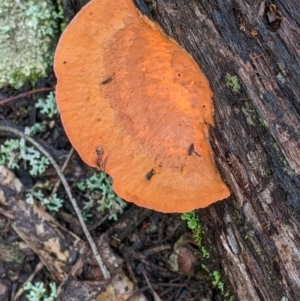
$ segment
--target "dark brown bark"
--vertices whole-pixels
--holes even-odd
[[[300,241],[299,232],[300,184],[299,178],[300,168],[300,84],[300,31],[299,27],[300,7],[296,0],[287,2],[282,0],[274,1],[275,7],[264,1],[227,0],[203,1],[165,1],[158,1],[156,17],[166,32],[176,40],[192,54],[210,80],[214,95],[216,127],[211,130],[211,142],[219,168],[232,191],[232,196],[226,201],[198,212],[206,232],[206,238],[214,253],[215,267],[221,269],[238,300],[281,300],[285,297],[289,300],[300,300]],[[241,89],[233,93],[225,74],[237,75]]]
[[[165,32],[191,53],[209,79],[214,93],[215,115],[216,126],[211,131],[211,142],[216,161],[223,176],[232,191],[232,196],[227,200],[198,212],[206,232],[206,240],[214,256],[214,268],[221,270],[237,300],[247,301],[266,300],[270,301],[289,300],[300,300],[300,239],[299,235],[300,183],[300,116],[300,28],[300,8],[298,0],[277,0],[272,3],[264,0],[157,0],[154,18],[163,28]],[[232,82],[234,75],[237,79],[240,87]],[[70,0],[66,2],[76,3]]]
[[[74,274],[82,268],[83,262],[82,258],[86,254],[87,250],[86,244],[77,236],[63,227],[55,221],[53,217],[36,205],[29,205],[19,197],[19,193],[24,190],[20,181],[16,179],[12,172],[2,166],[0,168],[0,214],[10,219],[10,225],[17,234],[39,257],[50,273],[52,278],[57,282],[62,282],[66,280],[70,274]],[[17,247],[13,254],[10,247],[11,257],[15,258],[19,251]],[[7,262],[9,258],[1,258]]]

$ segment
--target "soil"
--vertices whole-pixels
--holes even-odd
[[[95,206],[90,210],[91,216],[86,223],[95,242],[105,235],[113,254],[120,259],[120,267],[135,285],[135,289],[144,294],[147,300],[158,300],[156,294],[164,301],[173,300],[201,301],[222,300],[221,296],[211,283],[209,276],[201,266],[201,253],[193,241],[189,230],[179,214],[163,214],[137,207],[129,203],[121,217],[116,221],[109,220],[106,213],[100,215]],[[47,92],[29,94],[32,90],[30,86],[26,86],[18,91],[7,88],[0,90],[0,101],[23,94],[23,96],[0,106],[0,124],[24,131],[25,126],[31,126],[37,122],[46,121],[47,131],[34,136],[35,140],[46,148],[61,167],[72,148],[64,132],[59,117],[49,118],[41,113],[35,108],[35,104],[39,98],[46,97]],[[41,254],[27,242],[34,240],[35,232],[28,233],[25,246],[23,240],[11,225],[12,221],[8,216],[7,207],[0,205],[0,270],[0,300],[14,300],[16,293],[34,271],[41,260]],[[82,194],[76,187],[77,182],[93,174],[95,170],[85,165],[76,153],[71,156],[64,174],[72,190],[72,194],[81,209],[85,200]],[[68,200],[64,188],[60,185],[57,192],[58,196],[64,200],[63,206],[58,213],[48,212],[63,228],[79,237],[82,241],[86,241],[71,204]],[[50,166],[42,176],[31,176],[28,171],[28,166],[21,164],[19,169],[14,170],[15,175],[28,190],[37,183],[47,182],[54,184],[59,180],[54,168]],[[82,270],[71,278],[81,281],[93,281],[103,279],[99,272],[90,272],[90,257],[82,255]],[[44,282],[45,286],[57,279],[53,279],[53,274],[44,267],[35,276],[31,282]],[[55,78],[52,73],[46,80],[42,80],[36,85],[35,89],[55,87]],[[8,134],[0,131],[0,146],[7,139],[12,137]],[[172,253],[178,267],[173,272],[170,261]],[[16,194],[16,198],[24,202],[26,190],[21,193]],[[43,206],[37,204],[39,210],[47,210]],[[26,300],[25,293],[18,300]],[[40,248],[47,252],[45,245]],[[53,266],[58,259],[53,258]],[[10,213],[17,208],[12,206]],[[110,268],[112,274],[118,273]],[[71,271],[66,277],[71,277]],[[173,250],[175,246],[178,254]],[[151,284],[154,291],[149,288]],[[4,185],[0,182],[0,188]]]

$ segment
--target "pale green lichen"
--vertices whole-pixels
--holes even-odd
[[[16,139],[10,139],[5,141],[0,147],[0,165],[5,165],[11,169],[20,169],[20,161],[28,165],[30,175],[36,176],[44,173],[50,164],[49,160],[33,147],[27,145],[25,139],[21,138],[20,140]]]
[[[92,175],[88,180],[77,182],[77,187],[81,192],[85,193],[85,196],[88,201],[84,203],[83,212],[86,219],[89,210],[95,205],[95,200],[97,203],[97,210],[102,214],[109,212],[109,219],[114,220],[118,220],[118,215],[122,214],[126,204],[121,198],[116,195],[112,188],[111,181],[108,175],[99,171]],[[100,197],[95,197],[100,194]]]
[[[225,76],[226,86],[229,88],[236,94],[240,92],[241,88],[238,77],[236,75],[232,75],[228,73],[227,72]]]
[[[46,99],[39,99],[37,103],[35,105],[36,108],[39,108],[41,113],[46,115],[50,118],[58,114],[58,109],[57,109],[55,97],[53,92],[51,92],[47,95]]]
[[[48,297],[46,294],[46,289],[44,285],[44,283],[40,282],[33,284],[30,282],[24,286],[24,290],[29,292],[26,296],[29,301],[55,301],[58,295],[57,291],[56,284],[52,282],[49,285],[50,290],[50,294]]]
[[[46,76],[48,70],[52,64],[54,48],[59,30],[58,19],[61,17],[57,13],[52,0],[13,0],[1,0],[0,5],[0,88],[9,85],[15,88],[19,88],[27,82],[33,83],[37,80]]]

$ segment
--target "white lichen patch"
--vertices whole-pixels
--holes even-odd
[[[48,70],[52,63],[54,48],[58,31],[58,20],[59,16],[56,11],[53,1],[49,0],[41,1],[43,0],[2,0],[0,3],[0,80],[0,88],[9,85],[15,88],[20,88],[24,83],[28,82],[32,83],[41,78],[46,76]]]

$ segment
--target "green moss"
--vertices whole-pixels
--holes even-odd
[[[238,77],[235,75],[231,75],[228,73],[226,73],[225,78],[226,82],[226,86],[229,88],[236,94],[240,92],[241,88]]]
[[[245,104],[242,108],[242,112],[243,112],[246,118],[248,124],[254,126],[255,126],[255,122],[252,117],[254,112],[253,109],[250,108],[249,105]]]
[[[27,82],[33,83],[37,80],[46,76],[48,70],[51,66],[53,59],[53,54],[57,36],[59,31],[58,28],[58,17],[60,19],[52,0],[29,0],[25,1],[17,0],[13,1],[9,0],[2,0],[0,3],[0,58],[0,88],[9,85],[15,88],[19,88]]]
[[[276,143],[278,142],[274,142],[273,144],[272,142],[272,145],[274,149],[277,153],[280,152],[280,148],[278,144]]]
[[[252,232],[249,232],[245,237],[245,241],[246,239],[249,243],[249,246],[251,246],[251,248],[257,256],[262,256],[263,253],[261,247],[257,241],[255,240],[254,235]]]
[[[241,108],[241,109],[245,116],[248,124],[255,127],[262,126],[265,128],[268,128],[268,122],[259,117],[259,116],[256,111],[251,102],[244,102]]]
[[[208,249],[204,244],[204,239],[205,231],[203,227],[200,223],[198,217],[194,211],[190,211],[192,212],[185,213],[181,215],[181,218],[186,221],[188,227],[192,232],[194,240],[198,247],[200,251],[202,256],[202,260],[201,267],[206,273],[214,288],[218,289],[224,301],[234,301],[234,296],[232,295],[226,290],[225,285],[221,278],[221,273],[218,271],[211,271],[210,266],[209,259],[212,257]]]
[[[265,120],[261,118],[259,118],[260,122],[263,127],[268,128],[269,126],[268,122]]]
[[[155,1],[152,1],[150,8],[150,9],[153,14],[156,10],[157,6]]]
[[[290,166],[291,166],[287,160],[285,158],[280,148],[279,144],[275,141],[273,141],[271,145],[274,151],[277,153],[279,160],[285,167]]]

